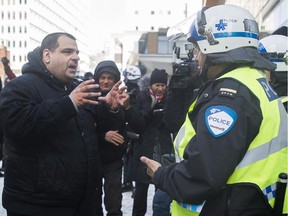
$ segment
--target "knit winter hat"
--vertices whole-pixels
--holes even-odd
[[[167,85],[168,77],[168,73],[167,75],[166,70],[162,69],[159,69],[155,68],[152,72],[150,79],[150,85],[153,85],[155,83],[162,83],[166,85]]]

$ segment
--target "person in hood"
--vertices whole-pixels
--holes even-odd
[[[218,5],[210,8],[204,8],[198,12],[196,19],[191,24],[187,40],[193,44],[195,57],[198,62],[201,77],[204,83],[200,88],[195,99],[193,99],[187,112],[186,119],[179,131],[174,141],[174,145],[176,156],[176,163],[166,167],[162,166],[157,162],[146,157],[141,157],[141,161],[148,166],[147,173],[152,179],[155,185],[169,194],[172,199],[172,216],[197,216],[224,215],[237,216],[264,215],[269,216],[287,214],[288,206],[286,185],[281,191],[276,191],[279,173],[287,180],[287,113],[280,99],[267,80],[265,70],[272,71],[276,68],[275,64],[264,58],[258,53],[259,35],[258,24],[250,12],[243,8],[233,5]],[[286,198],[277,199],[274,195],[278,193],[286,194]]]
[[[96,129],[97,122],[96,109],[104,116],[113,118],[115,114],[109,110],[115,110],[122,103],[119,99],[121,93],[126,88],[119,88],[121,82],[117,83],[105,97],[101,97],[95,90],[98,86],[92,79],[79,83],[74,80],[78,66],[79,58],[79,52],[75,37],[65,32],[56,32],[48,35],[43,39],[41,45],[28,54],[28,61],[22,68],[22,75],[12,80],[4,88],[0,97],[0,119],[6,139],[6,163],[2,205],[7,211],[7,216],[89,216],[93,214],[94,199],[97,185],[95,184],[98,175],[100,166]],[[96,97],[107,106],[98,107]]]
[[[101,203],[102,199],[102,185],[104,190],[104,204],[108,215],[122,215],[121,205],[122,201],[122,192],[121,187],[122,183],[122,172],[123,162],[122,160],[123,156],[127,150],[127,142],[125,142],[127,133],[125,125],[128,121],[130,126],[138,131],[141,126],[141,121],[138,121],[137,112],[130,104],[129,95],[127,94],[122,107],[118,107],[114,112],[118,113],[123,117],[113,120],[111,125],[108,119],[102,116],[101,120],[98,123],[99,126],[97,132],[99,135],[99,147],[101,163],[101,175],[98,184],[97,201],[96,203],[97,215],[103,215],[103,211]],[[114,61],[106,60],[99,63],[95,69],[94,76],[95,82],[99,85],[102,97],[104,96],[110,91],[114,84],[120,80],[120,73]]]

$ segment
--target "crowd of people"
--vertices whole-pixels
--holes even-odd
[[[80,56],[75,36],[64,32],[50,33],[43,39],[41,45],[28,53],[28,62],[23,65],[21,77],[14,77],[7,58],[2,59],[8,79],[0,95],[1,145],[4,176],[2,203],[9,216],[104,216],[103,206],[108,216],[122,216],[122,193],[132,190],[133,204],[131,216],[145,216],[147,209],[147,197],[149,185],[154,187],[153,216],[213,216],[217,215],[248,216],[280,216],[288,213],[287,175],[288,171],[287,120],[287,67],[288,61],[287,28],[283,27],[259,41],[258,24],[250,13],[241,7],[229,5],[220,5],[200,10],[189,31],[187,41],[193,44],[194,57],[199,69],[187,74],[170,74],[165,70],[157,67],[150,71],[140,64],[127,66],[122,74],[114,61],[108,60],[100,61],[93,72],[86,73],[83,79],[75,79]],[[227,23],[220,25],[225,17]]]

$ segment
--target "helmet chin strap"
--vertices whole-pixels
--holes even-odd
[[[208,55],[205,61],[204,65],[199,75],[201,79],[204,83],[210,80],[208,77],[208,71],[210,67],[216,66],[216,64],[212,62],[210,58],[209,59]],[[224,66],[223,64],[223,69],[217,73],[213,79],[216,77],[220,76],[220,75],[230,71],[233,70],[239,66],[239,64],[235,63],[231,63]],[[216,72],[215,70],[214,72]]]
[[[199,75],[201,79],[204,83],[208,81],[208,71],[209,67],[210,67],[212,66],[210,61],[208,59],[208,57],[207,57],[204,64],[203,68],[201,70]]]

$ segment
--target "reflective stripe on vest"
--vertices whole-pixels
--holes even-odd
[[[263,73],[254,69],[247,67],[245,68],[239,68],[226,74],[219,78],[233,78],[245,84],[259,99],[263,117],[259,133],[250,145],[248,150],[241,162],[237,166],[234,173],[230,177],[227,183],[229,184],[243,182],[251,182],[257,184],[261,189],[272,207],[274,206],[275,196],[275,186],[280,172],[288,172],[287,165],[287,115],[285,109],[280,104],[280,100],[275,99],[270,101],[268,100],[273,97],[273,90],[269,89],[269,84],[265,82]],[[183,158],[184,150],[190,139],[196,134],[187,113],[186,119],[174,142],[174,146],[179,159]],[[185,215],[199,215],[199,211],[193,211],[194,208],[186,208],[191,210],[188,214],[186,209],[182,209],[190,205],[180,204],[174,201],[172,204],[172,215],[177,215],[179,216],[185,212]],[[284,204],[284,209],[287,209],[287,189]],[[264,179],[259,179],[260,173],[267,173]],[[196,100],[195,100],[191,106],[188,113],[193,110]]]
[[[204,201],[203,204],[199,205],[194,205],[186,204],[178,202],[178,204],[184,208],[189,210],[192,211],[199,213],[200,213],[205,203]]]
[[[186,117],[185,121],[180,129],[177,134],[174,141],[174,149],[176,153],[175,155],[176,161],[177,162],[179,162],[184,159],[183,158],[184,150],[187,144],[191,138],[195,135],[195,131],[189,119],[188,115],[193,109],[197,100],[196,98],[192,104],[189,109],[187,114]]]
[[[264,74],[260,71],[245,67],[247,68],[239,68],[222,76],[221,78],[227,77],[231,77],[245,84],[259,99],[263,118],[259,132],[250,145],[245,155],[232,174],[229,178],[227,184],[230,184],[242,182],[250,182],[256,184],[263,192],[272,208],[273,208],[275,200],[275,185],[278,179],[279,172],[288,172],[287,163],[288,154],[287,141],[287,114],[281,101],[269,84],[266,79],[263,78]],[[284,209],[287,209],[287,189],[286,191],[286,197],[284,203]]]
[[[280,97],[283,104],[288,102],[288,96],[283,96],[281,97]]]
[[[174,146],[176,154],[176,162],[180,162],[183,158],[184,151],[187,144],[191,138],[195,135],[195,131],[190,121],[188,114],[192,111],[197,100],[195,100],[190,107],[186,116],[186,118],[184,123],[178,132],[176,137],[174,141]],[[174,201],[176,202],[172,202],[172,215],[180,215],[184,214],[180,209],[177,210],[181,212],[175,212],[178,207],[176,206],[182,206],[180,207],[189,210],[189,215],[198,215],[201,211],[203,207],[205,202],[202,203],[204,204],[198,205],[192,205],[178,202]],[[188,214],[186,213],[185,213],[186,216]]]

